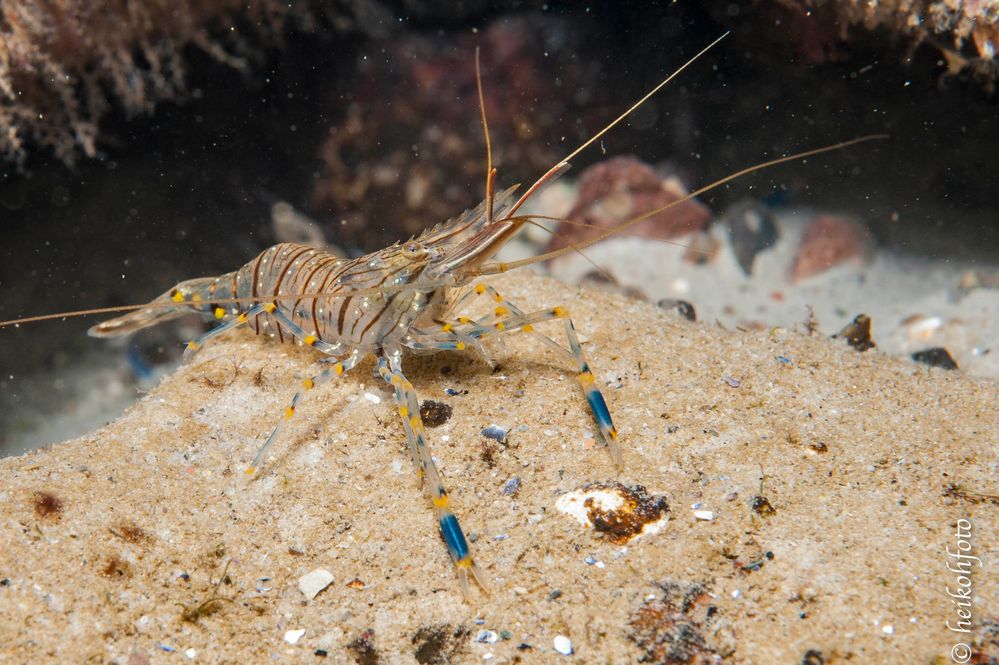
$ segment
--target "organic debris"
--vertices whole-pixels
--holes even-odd
[[[431,626],[425,626],[419,629],[412,639],[412,644],[416,646],[415,658],[422,665],[450,665],[454,663],[466,662],[462,657],[465,650],[465,643],[470,631],[463,626],[453,627],[447,623]]]
[[[717,662],[730,654],[732,649],[726,645],[719,645],[721,631],[716,625],[719,613],[716,607],[710,604],[710,596],[701,584],[685,586],[670,582],[656,584],[661,594],[651,594],[631,616],[629,622],[630,632],[628,637],[644,653],[638,660],[659,665],[686,665]]]
[[[453,413],[453,409],[449,404],[432,400],[424,400],[420,406],[420,416],[424,424],[428,428],[436,428],[446,423],[451,417]]]
[[[876,346],[871,337],[871,327],[872,321],[870,317],[865,314],[860,314],[854,318],[852,322],[846,326],[838,333],[832,336],[835,338],[845,338],[849,344],[859,352],[863,352]]]

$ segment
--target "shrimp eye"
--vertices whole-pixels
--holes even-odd
[[[419,259],[426,255],[427,251],[420,242],[412,241],[412,240],[405,243],[402,248],[402,251],[405,257],[411,259]]]

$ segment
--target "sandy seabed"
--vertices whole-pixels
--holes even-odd
[[[306,398],[258,480],[242,473],[302,379],[314,372],[315,352],[236,332],[210,345],[117,420],[91,435],[0,462],[0,660],[7,662],[324,662],[392,663],[551,662],[604,663],[946,663],[961,642],[980,658],[999,657],[997,494],[999,404],[996,383],[906,362],[797,330],[731,331],[717,325],[682,321],[648,304],[581,290],[524,274],[494,282],[523,309],[568,306],[621,434],[625,465],[618,471],[594,439],[597,431],[572,371],[526,334],[510,334],[495,354],[498,370],[465,353],[410,358],[406,371],[422,397],[450,405],[454,414],[428,434],[456,509],[492,591],[464,600],[426,498],[416,486],[391,392],[371,376],[371,361]],[[594,482],[642,486],[670,504],[669,521],[661,531],[618,544],[555,509],[557,498]],[[952,632],[961,608],[946,593],[970,581],[970,634]],[[310,601],[298,588],[298,578],[320,567],[333,574],[333,582]],[[511,431],[503,445],[480,434],[493,422]],[[557,636],[569,638],[574,654],[562,655],[552,647]],[[947,570],[969,561],[969,577]],[[982,566],[947,551],[979,556]]]

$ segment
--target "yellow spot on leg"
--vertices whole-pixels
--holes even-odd
[[[560,306],[556,306],[552,311],[552,315],[557,318],[564,318],[568,316],[568,312],[565,308]]]
[[[435,497],[433,500],[433,504],[435,508],[444,509],[449,509],[449,498],[445,495],[446,496]]]
[[[527,325],[522,326],[522,330],[529,333],[534,331],[533,325],[529,324],[525,324]]]
[[[404,405],[399,407],[398,411],[400,415],[404,418],[408,418],[409,414],[408,407]]]
[[[475,286],[475,292],[480,295],[486,292],[486,286],[482,284],[479,284]]]
[[[237,318],[238,323],[240,324],[244,324],[247,322],[248,318],[245,313],[241,313]]]
[[[310,390],[315,386],[314,381],[310,378],[303,381],[303,386],[306,390]]]
[[[498,317],[506,316],[511,311],[504,306],[499,306],[495,308],[495,315]]]
[[[220,319],[224,318],[225,314],[225,310],[224,309],[220,307],[216,307],[214,311],[214,315],[216,319]]]
[[[273,303],[268,303],[263,306],[265,312],[269,314],[273,313],[276,309],[277,308],[275,304]]]
[[[289,406],[285,411],[284,418],[287,419],[291,419],[293,416],[295,412],[295,407]]]
[[[194,340],[190,340],[187,345],[187,349],[191,350],[195,350],[199,347],[198,343]]]
[[[334,366],[334,370],[337,375],[341,375],[345,372],[344,367],[342,363],[336,363]]]
[[[256,468],[252,466],[248,466],[245,472],[247,474],[245,475],[253,476],[256,472]]]
[[[578,379],[580,383],[583,387],[587,387],[594,384],[595,380],[593,375],[591,371],[587,371],[579,374]]]
[[[179,291],[175,291],[171,298],[172,301],[179,304],[183,302],[185,298],[183,292]]]
[[[505,324],[502,322],[498,322],[495,326],[496,330],[499,331],[503,331],[505,328]]]
[[[442,331],[445,332],[450,332],[453,330],[453,326],[451,323],[447,323],[442,326]]]
[[[455,346],[456,350],[463,350],[467,347],[466,346],[464,342],[458,341]]]
[[[304,338],[303,342],[309,346],[313,346],[319,339],[314,335],[309,335]]]
[[[420,415],[413,415],[410,419],[410,425],[414,432],[422,432],[423,428],[423,424],[419,416]]]

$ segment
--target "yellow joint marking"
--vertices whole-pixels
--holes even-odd
[[[486,288],[484,284],[479,284],[475,286],[475,292],[480,295],[486,292]]]
[[[306,390],[310,390],[315,386],[314,382],[310,377],[309,379],[305,379],[303,382],[303,386]]]
[[[467,347],[466,346],[464,342],[458,341],[455,346],[456,350],[463,350]]]
[[[336,363],[334,366],[334,370],[337,375],[342,375],[344,372],[344,367],[342,363]]]
[[[442,331],[445,332],[450,332],[453,330],[453,326],[451,323],[447,323],[442,326]]]
[[[247,474],[245,475],[253,476],[256,472],[256,468],[252,466],[248,466],[245,472]]]
[[[533,325],[529,324],[525,324],[527,325],[522,326],[522,330],[529,333],[534,331]]]
[[[404,380],[402,387],[405,391],[412,391],[414,387],[412,383],[407,380]]]
[[[462,316],[458,318],[459,323],[463,324],[467,324],[471,322],[470,318],[466,316]]]
[[[456,561],[456,567],[461,568],[469,569],[472,567],[473,563],[472,559],[468,555]]]
[[[495,301],[498,303],[503,301],[503,297],[497,292],[493,295],[494,302]]]
[[[303,340],[305,344],[309,346],[313,346],[319,339],[314,335],[307,335]]]
[[[495,307],[495,315],[499,317],[509,314],[509,310],[505,307],[501,306]]]
[[[449,498],[446,496],[442,496],[440,497],[434,497],[433,501],[434,508],[445,509],[449,508]]]
[[[187,347],[189,350],[193,350],[197,349],[199,345],[197,343],[195,340],[192,340],[188,342]]]
[[[198,293],[194,293],[191,298],[192,302],[197,303],[201,303],[203,300],[202,296]]]
[[[269,314],[274,312],[277,308],[276,304],[272,303],[268,303],[263,306],[265,312]]]
[[[556,306],[556,307],[552,309],[552,315],[557,318],[563,318],[568,316],[568,312],[565,308],[560,306]]]
[[[247,318],[248,318],[245,313],[241,313],[237,318],[238,323],[243,324],[247,322]]]
[[[214,311],[214,315],[216,319],[220,319],[224,318],[225,314],[225,310],[224,309],[220,307],[216,307]]]
[[[295,407],[291,406],[289,406],[285,411],[284,418],[287,419],[291,419],[293,416],[295,412]]]
[[[502,322],[498,322],[495,326],[496,330],[499,331],[503,331],[506,325]]]
[[[410,417],[409,416],[409,411],[407,406],[403,405],[399,407],[398,411],[401,417],[406,418]]]
[[[410,424],[414,432],[421,432],[423,428],[423,424],[419,416],[420,415],[413,415],[410,419]]]
[[[593,385],[595,381],[592,372],[588,371],[579,374],[578,377],[579,382],[585,387],[588,386]]]
[[[184,294],[178,290],[171,296],[171,300],[176,303],[181,303],[185,300]]]
[[[398,375],[392,375],[391,382],[392,386],[401,386],[403,381],[402,377]]]
[[[617,440],[618,436],[617,432],[615,428],[611,428],[608,432],[609,435],[612,440]]]

